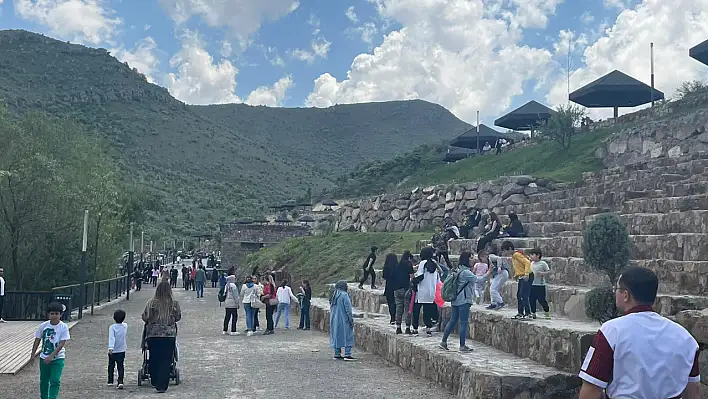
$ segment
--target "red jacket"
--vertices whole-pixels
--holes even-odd
[[[264,287],[264,296],[268,297],[268,299],[272,299],[277,297],[276,296],[277,292],[273,284],[267,283]]]

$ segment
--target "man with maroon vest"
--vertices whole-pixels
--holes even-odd
[[[604,323],[596,335],[578,374],[583,381],[579,399],[676,399],[700,399],[699,348],[697,342],[688,331],[678,324],[656,313],[651,309],[658,291],[658,279],[654,272],[646,268],[632,267],[623,272],[614,288],[616,305],[625,315]]]

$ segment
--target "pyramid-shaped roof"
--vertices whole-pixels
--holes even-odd
[[[473,127],[451,141],[449,146],[472,149],[477,149],[477,128]],[[492,146],[500,137],[511,141],[515,141],[510,137],[494,129],[489,127],[484,124],[479,124],[479,140],[480,146],[484,146],[488,141]]]
[[[611,107],[633,107],[645,104],[654,101],[660,100],[664,98],[664,93],[656,89],[652,90],[650,86],[618,70],[613,71],[582,87],[569,94],[569,100],[584,106],[592,108]]]
[[[531,127],[541,125],[544,121],[548,120],[555,111],[548,107],[534,100],[532,100],[518,108],[499,118],[495,122],[495,126],[503,127],[508,129],[522,131],[531,129]]]
[[[695,46],[689,50],[689,56],[704,64],[708,65],[708,40],[707,40]]]

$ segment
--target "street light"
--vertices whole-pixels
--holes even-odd
[[[128,262],[128,286],[126,290],[126,300],[130,299],[131,280],[134,258],[134,247],[133,232],[134,224],[132,221],[130,224],[130,244]]]
[[[84,216],[83,233],[82,247],[81,270],[81,285],[80,300],[80,304],[78,312],[78,318],[81,319],[83,314],[83,308],[85,304],[86,298],[85,288],[87,276],[86,254],[87,250],[87,239],[88,221],[89,211],[85,210]]]

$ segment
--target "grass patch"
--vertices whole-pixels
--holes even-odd
[[[314,295],[323,295],[325,285],[341,279],[352,280],[355,272],[360,267],[372,246],[376,246],[380,249],[375,267],[382,267],[385,256],[391,252],[399,254],[406,250],[414,251],[419,240],[430,238],[430,233],[378,233],[341,232],[325,235],[296,238],[287,240],[275,247],[263,249],[257,253],[250,255],[247,260],[249,270],[256,266],[261,270],[277,270],[283,267],[297,281],[304,279],[309,279],[313,287]]]
[[[407,179],[406,186],[426,185],[480,181],[493,179],[500,176],[521,175],[531,175],[550,178],[559,181],[577,181],[581,179],[582,173],[600,170],[603,166],[601,161],[594,156],[595,152],[601,145],[602,141],[615,131],[615,129],[600,129],[585,133],[576,137],[568,150],[564,149],[555,142],[543,142],[532,147],[523,148],[497,155],[490,155],[465,159],[449,165],[442,165],[427,171],[423,170]]]

